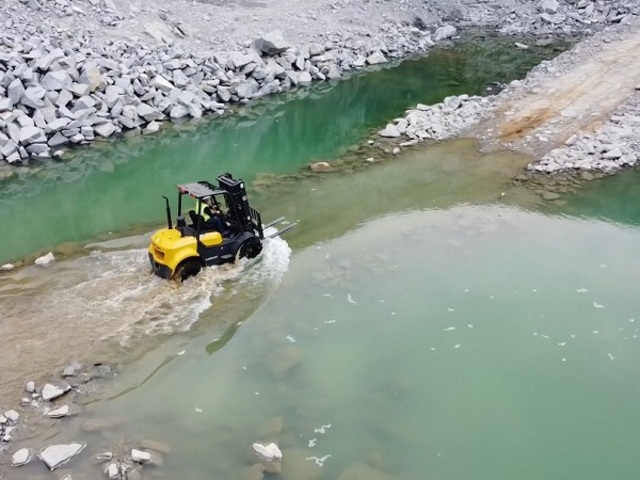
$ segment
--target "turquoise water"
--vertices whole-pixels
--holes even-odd
[[[224,283],[225,293],[215,295],[212,308],[203,314],[191,334],[175,336],[100,393],[101,398],[56,436],[56,441],[88,440],[87,456],[108,449],[121,456],[144,437],[163,442],[170,448],[162,467],[143,467],[161,478],[240,478],[251,462],[248,452],[253,442],[276,441],[284,453],[282,474],[273,478],[295,479],[542,478],[584,479],[633,478],[639,466],[635,443],[639,421],[635,399],[640,393],[638,336],[640,303],[635,290],[640,230],[609,223],[548,216],[507,207],[470,205],[437,210],[416,210],[379,217],[338,238],[314,245],[291,255],[287,273],[262,307],[249,314],[236,306],[251,303],[255,292],[237,279]],[[82,432],[82,422],[98,417],[114,425],[94,434]],[[242,322],[232,336],[221,336],[219,321]],[[76,459],[74,470],[88,476],[98,468]],[[37,475],[37,468],[29,466],[22,473]],[[267,258],[279,258],[281,245]],[[260,269],[259,264],[247,267],[247,273]]]
[[[260,173],[281,174],[296,173],[311,161],[331,160],[345,153],[351,145],[364,142],[366,136],[417,103],[435,103],[452,94],[481,93],[489,83],[523,77],[530,67],[554,54],[553,49],[523,52],[513,48],[512,38],[487,40],[475,40],[451,50],[435,50],[427,57],[404,61],[394,68],[383,68],[334,85],[321,84],[261,102],[238,115],[185,125],[151,137],[135,137],[97,148],[82,150],[70,161],[45,163],[36,175],[30,176],[20,171],[11,179],[0,184],[0,223],[6,227],[0,240],[0,262],[49,251],[66,242],[86,242],[136,228],[158,226],[165,220],[162,195],[173,197],[175,183],[213,178],[220,173],[229,171],[251,184]],[[266,218],[281,215],[277,205],[257,203]],[[64,247],[53,253],[67,252]]]
[[[640,466],[637,454],[640,310],[635,278],[640,267],[640,230],[633,212],[635,173],[591,184],[551,215],[535,210],[537,200],[509,183],[530,159],[508,153],[481,155],[472,141],[445,142],[363,170],[287,181],[251,193],[267,218],[284,213],[301,224],[285,238],[270,241],[258,261],[209,270],[178,288],[152,276],[146,266],[143,236],[134,247],[77,257],[43,270],[28,268],[0,279],[3,341],[17,349],[0,351],[0,361],[15,381],[65,365],[72,354],[84,362],[127,363],[115,379],[76,399],[80,414],[52,424],[42,434],[15,442],[11,451],[73,441],[87,441],[88,448],[59,472],[82,478],[101,478],[105,475],[92,456],[110,450],[121,461],[146,438],[166,445],[161,466],[142,466],[143,478],[182,479],[248,479],[254,460],[249,454],[253,442],[277,442],[284,455],[281,474],[263,477],[288,480],[325,479],[572,479],[634,478]],[[73,238],[51,226],[50,242],[99,236],[107,219],[116,232],[151,214],[163,221],[154,199],[176,181],[210,173],[211,152],[245,152],[220,165],[252,180],[259,173],[292,173],[310,160],[332,157],[376,127],[362,108],[340,115],[341,128],[330,129],[336,98],[311,115],[288,116],[298,108],[308,111],[338,90],[349,105],[348,82],[322,94],[264,107],[264,116],[233,128],[232,120],[113,147],[113,171],[104,171],[103,159],[79,168],[80,178],[62,186],[45,183],[28,193],[29,180],[14,183],[17,197],[5,195],[1,201],[42,203],[50,192],[72,215]],[[362,76],[354,100],[371,86],[368,105],[389,88],[390,71],[384,71],[369,85]],[[51,478],[42,464],[35,462],[23,468],[2,470],[5,479]],[[463,62],[456,57],[457,78],[478,69],[483,57],[473,49]],[[105,218],[79,221],[77,197],[95,205]],[[159,180],[140,186],[151,165]],[[440,94],[460,86],[443,78]],[[53,339],[55,356],[41,356]],[[416,62],[416,78],[426,71]],[[284,147],[293,138],[306,140]],[[112,206],[101,200],[107,191]],[[190,155],[175,162],[183,150]]]

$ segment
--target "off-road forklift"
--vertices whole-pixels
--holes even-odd
[[[181,281],[198,273],[203,267],[233,262],[238,258],[255,258],[262,252],[265,237],[264,230],[285,219],[282,217],[266,225],[262,225],[261,214],[249,205],[245,185],[242,180],[233,178],[230,172],[217,176],[218,187],[206,181],[177,185],[178,195],[177,216],[175,225],[173,225],[169,199],[165,196],[167,227],[153,234],[148,251],[149,258],[153,272],[163,278]],[[183,215],[183,199],[186,196],[196,200],[193,209],[188,210],[189,223]],[[292,224],[283,229],[270,234],[266,238],[271,238],[283,234],[296,224]]]

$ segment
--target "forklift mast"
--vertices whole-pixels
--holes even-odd
[[[259,233],[259,238],[263,237],[261,220],[260,215],[257,211],[249,206],[245,185],[243,181],[234,179],[230,173],[225,173],[217,177],[220,189],[226,191],[232,199],[232,204],[230,208],[234,209],[234,214],[239,218],[242,223],[243,230],[252,230],[257,229]]]

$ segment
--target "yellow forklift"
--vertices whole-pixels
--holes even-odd
[[[169,199],[165,197],[167,221],[167,227],[156,232],[152,236],[148,251],[149,258],[153,272],[163,278],[182,281],[191,276],[198,274],[203,267],[233,262],[238,258],[255,258],[261,253],[265,239],[264,230],[284,220],[283,216],[266,225],[262,225],[261,214],[249,205],[245,185],[242,180],[233,178],[230,172],[217,176],[218,185],[203,181],[178,185],[178,201],[176,222],[173,226]],[[183,199],[185,195],[195,200],[194,209],[188,210],[189,222],[183,215]],[[296,225],[292,224],[283,229],[270,234],[267,238],[279,236]]]

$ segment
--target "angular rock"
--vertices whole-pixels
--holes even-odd
[[[63,395],[70,390],[70,386],[67,384],[60,386],[50,384],[46,384],[43,388],[41,393],[43,400],[48,401],[55,399]],[[52,257],[54,255],[48,254]]]
[[[69,443],[67,444],[54,445],[46,447],[39,452],[38,456],[46,465],[52,471],[66,463],[81,452],[86,447],[86,443]]]
[[[366,62],[370,65],[374,65],[388,62],[384,55],[380,50],[377,50],[377,51],[373,53],[366,58]]]
[[[85,67],[78,80],[78,84],[83,84],[88,86],[91,92],[95,91],[102,84],[102,79],[99,67],[94,63],[87,63]]]
[[[47,144],[51,147],[55,147],[68,143],[68,138],[63,135],[62,133],[58,132],[57,132],[48,140]]]
[[[140,103],[136,108],[137,115],[143,118],[148,122],[161,119],[165,116],[163,113],[145,103]]]
[[[149,85],[159,90],[164,92],[168,92],[174,89],[176,87],[172,83],[161,75],[157,75],[150,81]]]
[[[385,129],[379,131],[378,134],[383,137],[388,138],[396,138],[401,136],[400,132],[396,126],[392,124],[388,124],[385,128]]]
[[[0,113],[3,112],[12,110],[14,105],[13,101],[9,98],[0,98]]]
[[[25,89],[20,79],[15,78],[9,85],[7,89],[7,95],[14,105],[18,103],[25,92]]]
[[[150,461],[151,459],[151,454],[148,452],[135,449],[131,449],[131,457],[134,462],[141,463],[146,463]]]
[[[551,14],[555,14],[559,11],[560,6],[557,0],[542,0],[538,5],[538,10],[544,13]]]
[[[161,126],[159,122],[152,121],[142,130],[142,134],[146,135],[155,133],[160,130]]]
[[[72,82],[68,74],[63,70],[59,70],[57,71],[51,71],[46,74],[40,82],[41,86],[48,91],[60,91]]]
[[[27,126],[20,129],[20,143],[23,145],[29,145],[33,143],[45,143],[47,140],[44,130],[34,126]]]
[[[189,110],[185,107],[181,105],[176,105],[170,109],[170,118],[173,120],[177,120],[189,115]]]
[[[19,144],[14,141],[15,140],[9,139],[5,145],[0,149],[0,153],[3,157],[7,158],[18,150],[19,146],[17,145]]]
[[[113,462],[108,465],[107,470],[107,474],[109,479],[112,480],[119,478],[119,471],[118,464],[114,462]]]
[[[109,122],[110,123],[106,123],[99,125],[94,126],[94,129],[95,133],[104,138],[108,138],[109,137],[117,131],[117,127],[111,123]]]
[[[28,448],[22,448],[13,454],[11,464],[15,467],[24,465],[30,462],[33,456],[33,450]]]
[[[46,415],[51,418],[58,418],[65,417],[70,415],[70,409],[68,405],[64,405],[54,410],[48,412]]]
[[[258,443],[254,443],[252,446],[254,452],[259,462],[265,467],[265,471],[269,473],[277,474],[281,473],[281,465],[283,457],[282,453],[278,446],[274,443],[272,443],[265,445]]]
[[[290,47],[289,43],[285,41],[282,32],[278,30],[275,30],[255,40],[254,45],[255,43],[256,48],[267,55],[273,56],[285,51]]]
[[[456,27],[449,25],[438,28],[435,32],[434,35],[435,42],[447,39],[453,37],[457,32]]]
[[[610,150],[606,152],[602,155],[603,158],[608,160],[612,160],[620,158],[623,154],[620,148],[619,147],[615,147]]]
[[[15,423],[18,419],[20,415],[16,411],[12,410],[9,410],[4,413],[4,417],[5,417],[9,420]]]

